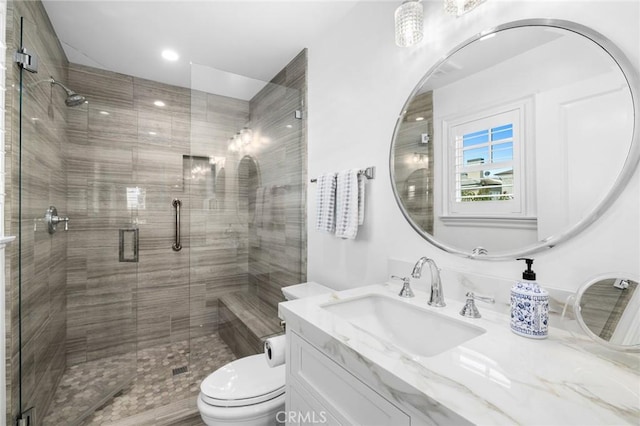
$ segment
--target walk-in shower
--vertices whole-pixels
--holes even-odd
[[[154,424],[185,424],[187,416],[198,417],[195,403],[200,381],[215,369],[238,357],[259,351],[265,334],[280,332],[276,303],[282,300],[281,287],[306,281],[306,228],[304,205],[306,198],[306,145],[304,115],[306,79],[306,51],[299,54],[275,79],[242,100],[191,88],[178,87],[68,62],[39,2],[8,2],[8,15],[16,19],[7,34],[8,49],[33,52],[39,59],[39,74],[14,64],[7,67],[7,84],[21,90],[7,91],[7,200],[5,213],[7,234],[18,235],[18,242],[8,247],[7,302],[7,354],[8,358],[7,425],[27,416],[36,425],[148,424],[133,418],[141,412],[166,410],[146,418],[172,419]],[[45,213],[53,205],[68,220],[68,227],[49,234]],[[181,251],[173,250],[176,227],[174,200],[181,200]],[[229,139],[245,128],[252,128],[252,137],[230,150]],[[199,78],[207,66],[198,65]],[[164,107],[153,105],[162,99]]]

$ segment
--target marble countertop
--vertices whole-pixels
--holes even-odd
[[[585,336],[552,327],[546,340],[526,339],[511,332],[507,315],[486,309],[477,301],[482,318],[477,319],[465,318],[459,315],[463,302],[447,299],[447,306],[442,308],[429,307],[426,292],[417,291],[414,299],[403,299],[397,296],[400,286],[394,283],[386,283],[325,294],[281,303],[279,307],[280,317],[286,320],[288,330],[294,331],[354,372],[375,382],[373,386],[384,394],[411,406],[437,423],[442,423],[454,413],[458,419],[478,424],[585,425],[640,424],[640,355],[612,351],[594,343]],[[401,300],[483,328],[487,332],[436,356],[422,357],[405,352],[359,330],[347,321],[323,309],[320,305],[368,294],[378,294]],[[415,330],[416,338],[420,338],[420,330]]]

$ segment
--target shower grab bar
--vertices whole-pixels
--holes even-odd
[[[173,199],[172,204],[175,209],[175,241],[171,248],[175,251],[181,251],[182,247],[180,240],[180,210],[182,203],[179,199]]]

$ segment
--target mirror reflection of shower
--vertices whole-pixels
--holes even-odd
[[[255,218],[256,204],[256,192],[260,185],[260,173],[258,164],[256,159],[249,155],[245,155],[239,163],[237,172],[238,186],[238,214],[247,215],[249,222],[254,222]]]

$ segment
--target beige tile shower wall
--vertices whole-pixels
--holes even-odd
[[[9,1],[7,7],[7,34],[6,71],[7,83],[5,121],[6,179],[5,230],[8,235],[18,235],[19,217],[18,205],[19,161],[19,86],[20,70],[13,60],[13,54],[20,46],[20,17],[25,19],[23,42],[39,59],[38,74],[24,72],[22,156],[22,284],[22,362],[23,408],[35,407],[37,413],[45,413],[53,394],[51,390],[57,385],[65,367],[66,303],[65,295],[67,234],[62,231],[50,236],[42,222],[46,209],[54,204],[62,215],[66,214],[66,178],[65,131],[68,110],[64,103],[64,92],[43,81],[51,76],[63,82],[67,81],[65,56],[40,2],[19,2]],[[7,247],[6,293],[7,327],[7,424],[12,424],[19,413],[18,352],[18,242]]]
[[[249,272],[250,280],[261,300],[265,301],[275,315],[277,311],[277,303],[283,300],[282,287],[306,281],[306,188],[307,184],[306,119],[306,83],[307,53],[304,49],[260,92],[251,101],[251,126],[256,144],[249,153],[257,160],[260,172],[260,186],[266,191],[263,206],[264,220],[249,224]],[[302,111],[304,119],[295,119],[295,110]]]
[[[89,98],[87,108],[75,110],[71,120],[68,155],[69,209],[75,223],[68,250],[68,361],[72,364],[139,349],[211,333],[217,329],[217,295],[225,290],[246,288],[246,254],[224,238],[228,224],[237,222],[237,216],[222,203],[216,205],[208,197],[206,177],[191,173],[191,167],[202,164],[189,160],[190,156],[209,158],[218,154],[217,144],[222,143],[226,151],[226,137],[248,118],[248,103],[207,94],[83,66],[71,65],[69,75],[73,88]],[[137,228],[139,232],[139,263],[119,262],[119,230]],[[182,200],[181,225],[182,251],[173,251],[175,213],[172,203],[173,198]],[[165,107],[154,106],[155,100],[163,100]],[[235,206],[232,192],[227,205]]]
[[[67,151],[68,161],[68,212],[73,221],[69,234],[67,288],[68,323],[67,328],[67,356],[69,365],[134,350],[136,341],[135,294],[137,280],[138,264],[118,262],[118,229],[132,227],[133,214],[127,207],[126,188],[134,187],[133,158],[137,144],[138,118],[133,109],[133,78],[101,72],[71,65],[69,69],[70,86],[87,97],[89,103],[70,111]]]
[[[6,33],[5,31],[7,0],[0,0],[0,237],[5,237],[4,221],[5,191],[5,142],[4,133],[6,128],[5,123],[5,100],[6,84],[5,75],[7,61],[6,60]],[[7,389],[6,368],[0,368],[0,421],[3,420],[2,416],[6,411]],[[5,248],[4,244],[0,244],[0,306],[5,306],[5,295],[3,291],[5,287]],[[0,342],[4,342],[6,335],[5,329],[6,321],[3,308],[0,316]],[[0,343],[0,360],[6,360],[6,347]]]

